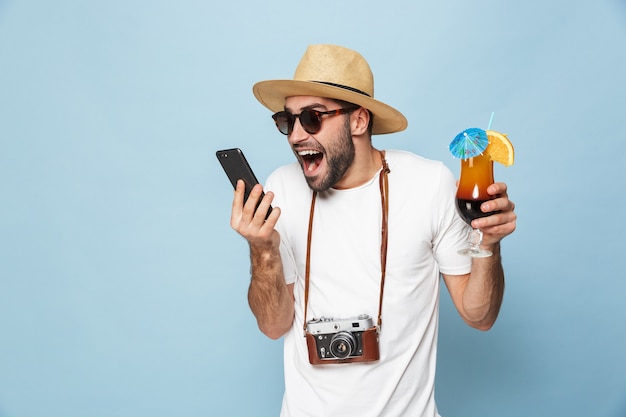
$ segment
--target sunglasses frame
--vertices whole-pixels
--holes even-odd
[[[298,119],[302,127],[307,133],[312,134],[318,133],[321,129],[322,125],[322,116],[328,115],[328,116],[332,117],[343,114],[347,114],[360,108],[362,106],[354,106],[350,107],[342,108],[328,111],[320,111],[311,109],[307,109],[298,114],[293,114],[285,110],[275,113],[272,117],[274,120],[277,128],[283,135],[290,135],[293,131],[296,119]],[[287,120],[287,132],[285,132],[280,128],[278,120],[282,116],[286,116]],[[317,126],[310,126],[310,123],[306,121],[303,123],[302,115],[308,116],[310,121],[312,122],[316,120]]]

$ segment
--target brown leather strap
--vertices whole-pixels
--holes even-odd
[[[388,174],[391,172],[385,158],[385,151],[380,151],[382,163],[382,168],[379,177],[379,185],[381,197],[382,214],[381,237],[381,277],[379,301],[379,307],[377,321],[377,329],[379,332],[382,325],[382,312],[383,296],[386,272],[388,237],[388,217],[389,201]],[[317,192],[314,191],[312,195],[308,229],[305,275],[304,302],[304,312],[303,329],[306,336],[307,317],[309,293],[310,272],[311,245],[313,225],[314,209],[317,196]]]
[[[382,210],[381,241],[381,278],[379,303],[378,322],[378,326],[379,332],[382,325],[382,312],[383,296],[386,273],[388,237],[388,221],[389,199],[388,176],[390,170],[385,158],[384,151],[381,151],[381,157],[383,166],[379,178],[379,183],[380,189]]]
[[[311,203],[309,221],[308,229],[307,246],[306,258],[305,273],[305,281],[304,304],[304,323],[303,328],[306,334],[307,319],[306,321],[308,306],[309,289],[310,273],[310,266],[311,242],[314,211],[317,192],[313,191],[312,199]]]

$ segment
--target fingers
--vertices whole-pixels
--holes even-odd
[[[243,204],[245,189],[245,184],[243,180],[238,180],[236,186],[234,193],[234,196],[231,209],[231,227],[236,230],[238,230],[238,225],[242,215],[243,208]]]
[[[507,188],[508,188],[506,184],[502,182],[498,182],[490,185],[487,189],[487,193],[495,197],[481,205],[481,210],[486,213],[498,211],[510,211],[514,210],[514,204],[508,199]]]
[[[496,243],[506,236],[512,233],[516,228],[517,215],[514,211],[515,205],[508,197],[507,188],[507,184],[501,182],[490,185],[487,191],[491,196],[492,194],[495,198],[486,202],[481,205],[481,210],[486,213],[491,212],[496,212],[489,216],[477,219],[472,222],[472,227],[478,228],[487,236],[483,239]]]
[[[486,217],[475,219],[472,223],[472,227],[480,229],[483,233],[500,236],[500,239],[513,232],[516,227],[517,215],[512,211],[502,211]]]
[[[491,184],[487,189],[488,194],[489,194],[493,196],[506,195],[507,193],[507,188],[508,188],[506,184],[502,182],[498,182]]]
[[[257,206],[260,204],[263,193],[263,189],[260,184],[256,184],[252,189],[248,198],[244,205],[243,210],[243,215],[247,218],[254,219],[258,213],[261,215],[262,219],[264,219],[266,214],[269,207],[269,203],[265,204],[265,210],[260,214],[261,210],[257,210]],[[274,197],[270,196],[270,201]]]
[[[508,196],[504,195],[500,195],[492,200],[485,201],[487,202],[482,203],[481,207],[481,211],[485,213],[496,212],[506,212],[513,211],[515,207],[514,203],[508,199]]]
[[[263,187],[259,184],[255,185],[252,189],[248,198],[244,204],[245,192],[245,183],[239,180],[235,189],[231,214],[231,227],[251,243],[265,240],[270,238],[281,211],[277,208],[273,208],[272,212],[266,219],[267,213],[270,207],[274,197],[274,193],[268,192],[262,199],[263,193]]]

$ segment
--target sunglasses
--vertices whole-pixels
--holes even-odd
[[[343,114],[349,113],[361,107],[359,106],[353,106],[355,107],[342,108],[329,111],[304,110],[299,114],[295,115],[285,111],[281,111],[276,113],[272,116],[279,131],[285,135],[289,135],[292,133],[296,119],[299,119],[301,125],[306,132],[310,134],[314,134],[320,131],[322,122],[322,116],[327,115],[331,117]]]

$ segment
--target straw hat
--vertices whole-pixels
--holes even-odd
[[[360,54],[355,51],[335,45],[311,45],[307,49],[298,66],[292,80],[271,80],[258,82],[253,87],[253,92],[258,101],[273,112],[284,111],[285,98],[292,96],[311,96],[342,100],[364,107],[374,114],[373,134],[382,134],[403,131],[407,126],[407,120],[401,113],[392,107],[374,99],[374,84],[373,75],[367,62]]]

